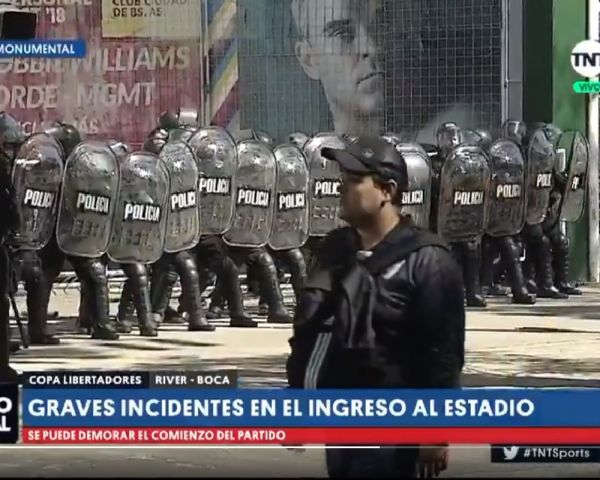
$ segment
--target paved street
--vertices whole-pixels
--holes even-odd
[[[467,355],[464,384],[471,386],[600,386],[600,287],[587,286],[583,297],[560,301],[543,300],[533,307],[512,306],[507,299],[494,300],[486,311],[469,311],[467,318]],[[57,347],[33,347],[15,356],[13,365],[20,371],[63,369],[194,369],[237,368],[244,386],[263,387],[284,385],[284,363],[288,350],[289,326],[269,326],[263,321],[258,329],[246,330],[228,328],[225,320],[215,322],[219,328],[213,333],[188,333],[183,326],[164,325],[158,338],[146,339],[133,334],[123,336],[120,342],[98,342],[72,333],[79,300],[76,289],[58,289],[52,299],[51,309],[60,311],[63,317],[52,322],[52,329],[62,335],[62,344]],[[104,448],[95,450],[71,449],[18,450],[5,448],[0,450],[0,473],[4,476],[163,476],[247,476],[262,475],[272,477],[324,476],[323,450],[315,448],[299,454],[282,449],[116,449]],[[457,447],[452,448],[451,468],[445,475],[450,477],[485,476],[552,476],[599,477],[600,465],[492,465],[489,461],[489,447]],[[116,300],[120,286],[116,282],[110,289]],[[255,309],[256,299],[247,298],[251,310]],[[290,298],[291,290],[286,287],[286,296]],[[17,300],[24,309],[23,299]]]

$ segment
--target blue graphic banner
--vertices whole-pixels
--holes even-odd
[[[288,389],[266,390],[157,389],[153,390],[127,389],[23,389],[22,407],[23,425],[30,427],[224,427],[517,427],[600,427],[600,389],[505,389],[423,390],[335,390],[300,391]]]
[[[82,40],[0,40],[0,58],[32,57],[37,58],[54,58],[58,59],[75,58],[84,58],[87,53],[86,43]]]

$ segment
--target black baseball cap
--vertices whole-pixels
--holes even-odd
[[[360,175],[378,175],[386,179],[395,181],[399,189],[406,190],[408,186],[408,175],[406,163],[403,157],[393,144],[379,137],[358,136],[348,143],[347,149],[322,148],[322,156],[329,160],[336,161],[343,170]]]

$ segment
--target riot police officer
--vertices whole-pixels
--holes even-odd
[[[585,175],[573,176],[573,185],[568,185],[569,175],[568,169],[574,166],[570,165],[560,166],[558,155],[557,156],[553,172],[553,185],[548,213],[542,224],[542,230],[550,243],[552,254],[552,265],[554,273],[554,285],[561,292],[568,295],[582,295],[581,290],[573,286],[569,281],[570,269],[570,240],[561,230],[561,215],[564,209],[568,194],[578,190],[585,195]],[[549,139],[557,149],[560,138],[563,133],[559,128],[552,124],[548,124],[543,127]],[[583,212],[583,200],[579,206],[580,212]],[[586,158],[584,168],[587,168],[587,157]],[[583,149],[587,155],[587,147]],[[572,162],[577,158],[573,155]]]
[[[154,242],[148,242],[143,247],[139,246],[127,250],[128,261],[120,265],[126,277],[122,290],[117,313],[117,324],[123,333],[129,333],[131,329],[131,317],[137,314],[138,325],[141,335],[151,337],[157,336],[157,319],[153,315],[150,294],[150,281],[146,262]],[[118,141],[112,140],[107,143],[118,159],[127,168],[128,162],[132,163],[142,156],[138,152],[136,156],[130,157],[130,146]],[[128,199],[140,194],[139,185],[133,184],[131,178],[123,179],[122,177],[119,196]],[[120,237],[124,236],[122,231],[113,232],[113,237],[109,251],[104,260],[107,265],[111,257],[111,251],[114,247],[119,245]],[[162,185],[161,178],[157,178],[156,172],[150,171],[143,174],[154,179],[155,187],[151,190],[161,190],[155,186],[162,186],[164,190],[167,185]],[[147,223],[130,221],[127,229],[150,228]],[[130,168],[127,177],[132,177],[131,170],[137,170]],[[120,222],[116,222],[114,229]],[[159,204],[158,201],[152,203]],[[152,230],[152,235],[156,234]]]
[[[463,133],[459,126],[451,121],[442,125],[438,130],[436,135],[437,139],[438,158],[432,158],[433,172],[433,188],[435,199],[434,204],[438,204],[438,211],[435,211],[434,223],[436,227],[435,231],[444,237],[450,243],[452,250],[463,269],[463,273],[465,284],[467,306],[476,307],[486,307],[486,302],[480,281],[481,259],[481,238],[484,232],[486,203],[485,192],[488,188],[489,176],[486,180],[484,173],[486,169],[489,175],[489,166],[482,151],[474,152],[481,163],[481,168],[473,175],[477,177],[472,185],[464,186],[464,195],[457,195],[463,188],[462,184],[464,175],[450,177],[450,173],[445,175],[445,164],[454,152],[464,144]],[[440,193],[444,184],[448,185],[446,198],[442,198]],[[446,225],[445,232],[439,229],[440,224]],[[472,188],[474,195],[472,199],[469,194]],[[452,214],[452,219],[443,217]],[[455,183],[462,188],[455,188]],[[464,231],[468,225],[469,232]],[[467,236],[469,240],[461,240]]]
[[[172,253],[165,253],[152,267],[151,292],[153,312],[163,319],[170,301],[172,290],[178,275],[181,281],[182,291],[184,297],[184,304],[188,313],[188,331],[214,331],[216,327],[208,322],[202,305],[200,279],[198,269],[194,258],[190,250],[183,250]],[[151,132],[143,147],[147,151],[159,155],[171,136],[171,132],[159,127]]]
[[[563,299],[568,298],[567,294],[558,290],[554,284],[554,273],[552,263],[552,248],[550,240],[544,232],[542,224],[547,216],[556,218],[552,212],[556,205],[556,192],[552,193],[553,185],[552,177],[555,165],[556,153],[554,143],[548,136],[548,131],[539,125],[533,125],[527,130],[524,139],[522,136],[525,126],[520,121],[514,121],[505,128],[507,132],[514,132],[514,140],[518,142],[520,138],[523,138],[523,145],[527,158],[531,181],[529,189],[528,218],[521,234],[525,250],[524,272],[527,277],[528,288],[532,293],[536,293],[538,298],[546,298]]]
[[[506,270],[513,295],[512,302],[518,304],[535,304],[535,295],[528,292],[520,260],[520,249],[513,236],[520,232],[526,216],[526,167],[525,160],[518,144],[503,135],[493,143],[490,133],[482,129],[468,133],[471,141],[488,153],[492,169],[492,180],[489,194],[491,205],[485,234],[482,241],[482,269],[481,274],[484,286],[492,287],[494,270],[493,265],[494,258],[499,254],[501,263]]]
[[[224,234],[224,239],[227,246],[228,255],[239,265],[245,264],[248,272],[254,268],[259,282],[261,295],[268,307],[269,311],[267,321],[271,323],[288,323],[292,321],[284,304],[283,297],[280,286],[277,268],[273,258],[265,247],[248,246],[241,240],[234,245],[226,239],[229,231]],[[253,141],[266,146],[272,151],[273,141],[271,137],[264,132],[253,130],[246,130],[237,133],[234,137],[238,145],[245,141]],[[271,185],[265,185],[264,189],[274,187]],[[263,210],[266,212],[271,207],[267,207]]]
[[[59,238],[75,244],[89,240],[83,236],[77,235],[77,238],[70,238],[73,232],[72,225],[76,220],[72,216],[82,213],[69,203],[71,199],[79,198],[77,194],[71,195],[79,189],[77,184],[70,185],[66,171],[62,187],[63,192],[57,225],[57,236],[41,251],[42,267],[45,273],[48,287],[52,285],[60,273],[66,258],[73,267],[81,283],[81,296],[79,326],[88,331],[92,330],[92,339],[117,340],[119,336],[115,323],[111,321],[108,280],[103,259],[104,250],[97,255],[83,256],[64,251]],[[73,125],[56,122],[45,131],[56,138],[62,146],[67,159],[82,140],[79,132]],[[87,164],[87,155],[81,156],[81,169],[94,172],[94,161],[105,161],[115,169],[119,166],[113,153],[107,145],[104,153],[89,152],[94,159],[91,164]],[[118,186],[118,176],[109,179],[111,194],[116,197]],[[107,248],[111,229],[101,228],[101,236],[108,239],[104,242]],[[106,217],[103,212],[95,222],[102,222],[106,226]],[[49,302],[51,288],[46,288],[46,310]],[[94,187],[95,179],[89,178],[90,187]],[[61,214],[64,210],[63,218],[65,225],[61,224]],[[105,171],[98,171],[98,176],[103,176]],[[65,189],[69,189],[70,195],[65,194]],[[84,145],[84,150],[89,147]],[[78,174],[75,178],[80,179]]]
[[[20,341],[10,339],[10,301],[9,296],[11,285],[11,260],[9,256],[9,240],[20,227],[20,216],[19,207],[12,181],[12,164],[17,149],[22,142],[25,136],[18,122],[12,117],[4,112],[0,112],[0,195],[3,207],[0,217],[0,378],[5,379],[16,379],[16,373],[9,365],[9,354],[14,353],[20,349]]]
[[[23,280],[27,294],[28,334],[30,343],[34,345],[53,345],[59,343],[59,339],[47,333],[47,317],[46,292],[52,285],[47,285],[42,266],[40,251],[49,244],[54,234],[56,219],[56,209],[61,185],[64,160],[64,151],[60,143],[53,137],[44,133],[35,133],[20,144],[13,166],[13,176],[16,194],[21,207],[21,226],[11,241],[11,246],[16,284]]]

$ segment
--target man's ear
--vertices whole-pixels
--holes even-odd
[[[297,59],[304,71],[308,77],[314,80],[319,80],[319,76],[316,68],[313,62],[314,58],[312,54],[312,48],[306,40],[301,40],[296,43],[295,48],[295,52]]]
[[[388,195],[389,195],[389,202],[393,202],[395,197],[396,197],[398,190],[398,185],[396,181],[392,180],[391,180],[386,183],[385,190]]]

